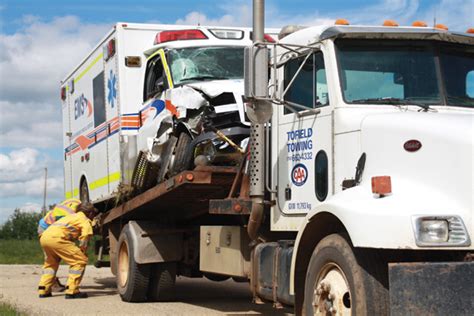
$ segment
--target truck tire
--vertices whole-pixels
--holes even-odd
[[[313,252],[308,267],[304,292],[303,315],[388,315],[388,290],[380,281],[383,277],[383,263],[374,259],[370,252],[362,252],[356,256],[353,249],[345,238],[338,234],[331,234],[320,241]]]
[[[117,257],[117,275],[116,279],[118,291],[123,301],[130,302],[137,302],[146,301],[150,274],[150,264],[140,264],[136,263],[133,255],[134,249],[134,245],[132,241],[131,233],[127,224],[123,229],[119,238],[117,246],[118,246]]]
[[[191,148],[188,148],[192,141],[191,137],[188,133],[184,132],[179,135],[177,144],[175,150],[175,156],[173,165],[171,169],[171,174],[173,175],[177,174],[182,171],[189,169],[191,167],[192,159],[193,154]]]
[[[82,203],[90,202],[90,199],[88,187],[87,180],[84,179],[81,183],[80,188],[80,199]]]
[[[176,267],[176,262],[163,262],[161,263],[157,263],[152,266],[151,278],[148,290],[148,301],[170,301],[174,300],[175,296]]]

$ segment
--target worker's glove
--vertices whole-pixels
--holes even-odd
[[[88,241],[86,240],[81,240],[79,243],[79,247],[81,251],[85,254],[86,254],[87,249],[88,245]]]

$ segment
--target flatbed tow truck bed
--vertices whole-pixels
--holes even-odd
[[[181,220],[193,218],[205,214],[209,213],[209,201],[213,199],[224,199],[228,196],[237,173],[239,170],[235,167],[198,167],[192,171],[184,171],[105,213],[102,217],[101,224],[106,225],[118,219],[130,219],[134,218],[147,219],[151,219],[165,216]]]

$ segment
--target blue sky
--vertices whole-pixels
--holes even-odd
[[[252,0],[213,1],[209,0],[191,1],[92,1],[88,0],[78,2],[26,0],[0,0],[0,223],[6,220],[15,207],[19,207],[27,211],[38,210],[42,204],[43,176],[44,168],[48,166],[48,204],[61,200],[63,195],[63,175],[62,166],[63,158],[61,117],[59,98],[59,82],[86,54],[117,21],[153,23],[251,26],[252,16]],[[323,23],[333,23],[334,19],[343,17],[355,24],[381,24],[384,19],[394,19],[402,25],[408,25],[415,20],[423,20],[432,25],[435,15],[438,22],[446,24],[450,29],[463,32],[470,27],[474,27],[474,0],[368,0],[364,1],[342,0],[271,0],[266,0],[266,25],[270,27],[280,27],[288,24],[315,25]]]

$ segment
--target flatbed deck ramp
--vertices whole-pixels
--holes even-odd
[[[193,218],[205,214],[209,212],[209,200],[225,198],[230,190],[238,169],[233,167],[199,167],[192,171],[185,171],[171,178],[124,203],[108,211],[102,219],[102,224],[107,224],[121,218],[127,218],[138,217],[141,219],[166,218],[182,220]]]

